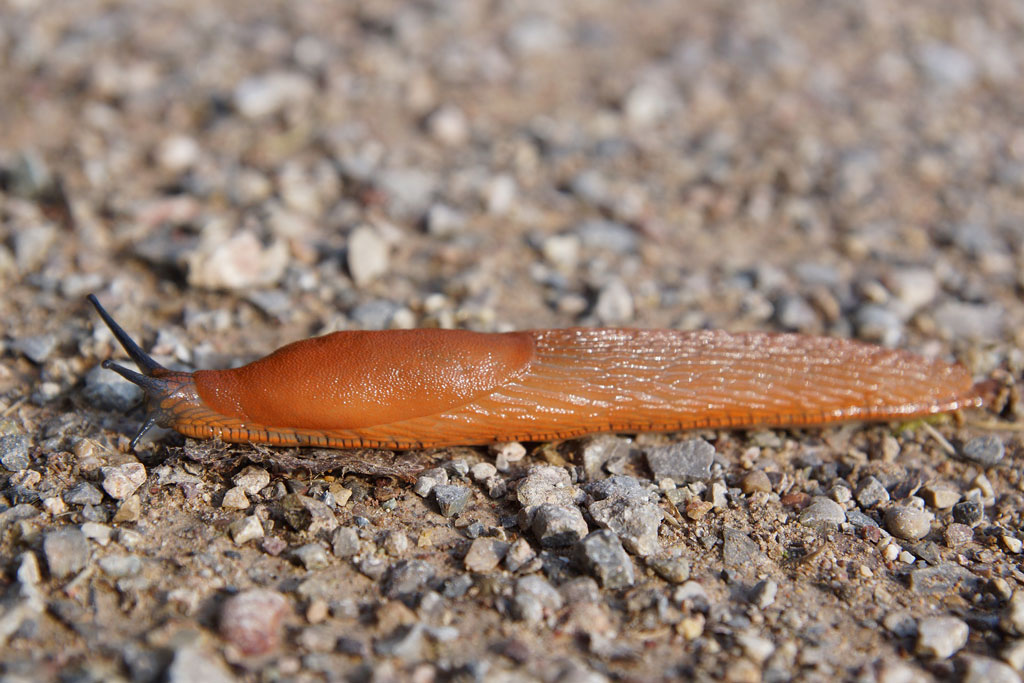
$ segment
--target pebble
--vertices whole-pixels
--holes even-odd
[[[97,505],[102,502],[103,496],[102,492],[89,482],[81,481],[63,494],[64,501],[69,504],[80,505]]]
[[[609,463],[628,459],[631,449],[631,443],[626,439],[610,435],[598,435],[584,439],[580,444],[580,460],[583,466],[585,476],[588,481],[593,481],[601,478],[605,465]]]
[[[332,531],[338,527],[338,521],[331,509],[323,502],[307,496],[296,494],[288,494],[281,499],[280,506],[285,521],[296,531],[304,531],[313,534],[321,530]]]
[[[237,594],[227,599],[221,609],[219,623],[220,635],[243,654],[249,656],[260,656],[275,651],[282,641],[283,621],[293,612],[286,597],[277,591],[266,589],[250,589]]]
[[[1024,546],[1021,540],[1011,535],[1003,534],[1005,535],[1000,536],[1000,540],[1007,551],[1013,554],[1020,554]]]
[[[873,476],[867,476],[860,480],[854,493],[854,498],[861,507],[866,508],[872,508],[883,504],[889,502],[890,496],[887,490],[877,478]]]
[[[845,508],[829,498],[815,496],[811,502],[801,513],[799,518],[801,525],[812,527],[828,524],[838,526],[846,522],[847,517]]]
[[[155,151],[155,160],[164,170],[174,173],[181,173],[195,164],[199,159],[201,148],[195,139],[185,135],[172,135],[161,140]]]
[[[252,119],[262,118],[276,113],[291,105],[304,102],[314,95],[315,87],[312,81],[302,73],[291,71],[273,71],[268,73],[249,77],[238,84],[234,92],[234,106],[242,116]]]
[[[1017,589],[1012,595],[1005,608],[1000,620],[1001,627],[1008,633],[1018,636],[1024,636],[1024,589]]]
[[[115,554],[102,557],[98,560],[98,564],[101,570],[108,576],[115,578],[121,578],[138,574],[142,567],[142,563],[139,557],[134,555],[120,554]]]
[[[351,557],[358,554],[360,551],[361,544],[357,530],[353,527],[340,527],[334,533],[332,539],[332,550],[335,556],[341,558]]]
[[[236,679],[228,670],[220,658],[202,649],[199,645],[191,644],[176,649],[166,673],[167,683],[194,683],[199,680],[205,683],[235,683]]]
[[[43,549],[49,571],[52,576],[59,579],[67,578],[83,569],[88,561],[90,554],[90,548],[85,535],[79,527],[73,526],[65,526],[44,534]]]
[[[249,230],[242,230],[232,235],[210,230],[197,248],[188,255],[188,282],[190,286],[202,289],[240,291],[277,285],[283,277],[291,258],[286,243],[279,239],[266,246],[255,233]]]
[[[910,573],[909,584],[912,591],[922,594],[940,594],[950,592],[959,586],[965,589],[974,589],[978,584],[980,579],[967,569],[951,562],[944,562],[932,566],[915,569]]]
[[[947,659],[958,651],[966,644],[969,633],[968,625],[963,621],[957,618],[948,616],[922,618],[918,623],[918,634],[916,646],[916,654],[940,660]]]
[[[228,529],[233,541],[237,545],[242,545],[252,540],[264,537],[264,529],[260,520],[256,515],[250,515],[234,521],[229,525]]]
[[[432,565],[420,560],[407,560],[398,563],[390,571],[385,589],[385,595],[392,599],[412,596],[420,592],[434,578],[436,571]]]
[[[540,247],[541,253],[546,261],[563,272],[569,273],[576,269],[580,256],[581,242],[579,237],[574,234],[557,234],[546,237]]]
[[[474,540],[464,559],[464,566],[468,571],[483,573],[490,571],[497,567],[505,556],[509,549],[509,543],[497,539],[480,537]]]
[[[85,522],[80,527],[86,538],[95,542],[102,547],[107,546],[112,539],[113,533],[113,529],[106,525],[93,522]]]
[[[535,624],[542,622],[546,613],[552,613],[562,608],[563,604],[563,597],[555,587],[541,575],[530,575],[519,579],[516,583],[513,604],[513,613],[516,618]]]
[[[404,663],[412,663],[423,659],[426,646],[425,625],[418,623],[407,626],[398,626],[388,637],[374,641],[374,652],[380,656],[393,657]]]
[[[387,554],[392,557],[399,557],[403,555],[408,551],[410,544],[408,536],[402,530],[390,530],[385,535],[382,547]]]
[[[374,228],[364,225],[354,229],[348,237],[346,258],[349,272],[357,287],[363,287],[386,273],[389,269],[390,255],[390,247]]]
[[[742,531],[726,526],[723,530],[723,562],[728,567],[752,567],[758,563],[762,556],[760,546]]]
[[[585,570],[592,574],[605,588],[612,589],[624,588],[633,585],[635,581],[633,564],[615,533],[602,529],[593,532],[578,542],[575,547],[577,560]]]
[[[319,543],[309,543],[299,547],[292,551],[292,555],[309,571],[314,571],[328,566],[330,562],[324,547]]]
[[[967,663],[961,683],[1021,683],[1021,676],[1009,665],[991,658],[973,655],[966,658]]]
[[[954,522],[949,524],[944,531],[944,539],[948,548],[957,548],[965,545],[969,543],[973,540],[973,531],[971,527],[964,524]]]
[[[388,208],[391,215],[404,220],[417,220],[426,212],[431,203],[438,184],[438,179],[433,173],[415,168],[395,168],[381,170],[374,178],[378,186],[389,199]]]
[[[936,509],[942,510],[951,508],[960,500],[961,496],[960,492],[948,484],[931,484],[924,487],[920,493],[926,504]]]
[[[438,484],[433,489],[433,495],[441,514],[446,517],[453,517],[462,513],[465,509],[471,498],[472,490],[463,486],[456,485]]]
[[[114,523],[127,523],[136,522],[140,519],[142,507],[141,497],[137,494],[132,494],[120,504],[112,520]]]
[[[462,145],[468,140],[470,131],[467,117],[461,109],[453,105],[442,105],[428,116],[425,122],[427,131],[433,139],[444,145],[452,147]]]
[[[9,471],[16,472],[26,469],[32,464],[29,455],[29,440],[26,434],[9,434],[0,437],[0,464]]]
[[[689,580],[691,573],[691,566],[689,560],[677,555],[673,555],[666,557],[647,558],[647,565],[659,576],[663,579],[671,583],[679,584]]]
[[[953,90],[959,90],[969,87],[974,81],[978,73],[977,67],[970,55],[944,42],[934,41],[917,48],[917,60],[924,72],[936,85]]]
[[[497,469],[493,464],[486,462],[481,462],[473,465],[470,471],[474,481],[478,482],[484,482],[497,474]]]
[[[246,509],[251,505],[244,489],[239,486],[235,486],[226,491],[222,499],[221,506],[225,508],[242,510]]]
[[[526,455],[526,449],[520,442],[505,442],[490,446],[490,452],[495,456],[495,465],[498,471],[503,472],[509,471],[510,465],[523,459]]]
[[[749,602],[761,609],[766,609],[774,603],[779,589],[778,583],[771,579],[764,579],[754,585],[749,596]]]
[[[1005,447],[1001,439],[992,434],[972,439],[965,444],[961,452],[964,458],[985,466],[993,466],[999,463],[1005,456]]]
[[[232,477],[232,482],[245,493],[251,496],[255,496],[267,486],[270,484],[270,474],[264,469],[251,465],[246,467]]]
[[[740,488],[743,493],[747,495],[760,492],[770,493],[772,489],[771,482],[767,474],[761,469],[749,471],[742,479],[740,483]]]
[[[926,511],[904,506],[895,506],[886,510],[885,517],[885,524],[888,531],[898,538],[909,540],[918,540],[925,537],[930,531],[931,523],[934,518],[932,514]]]
[[[101,468],[101,472],[104,478],[102,485],[105,491],[116,500],[122,500],[132,495],[146,481],[147,475],[145,468],[141,463],[126,463],[118,466]]]
[[[710,469],[715,453],[715,447],[703,439],[691,439],[686,441],[665,446],[650,448],[645,451],[647,461],[656,481],[668,478],[680,485],[696,481],[705,481],[711,478]]]
[[[596,523],[603,528],[611,530],[618,536],[628,551],[643,558],[652,555],[662,550],[658,539],[658,531],[664,514],[659,506],[619,497],[596,501],[589,506],[588,510]]]
[[[900,344],[904,336],[904,323],[897,314],[888,308],[875,304],[867,304],[858,309],[855,318],[855,323],[858,337],[866,341],[889,347],[894,347]]]
[[[143,398],[143,391],[136,385],[125,381],[118,375],[104,368],[100,365],[96,365],[86,374],[83,396],[89,403],[97,407],[120,413],[124,413],[140,403]]]
[[[542,547],[560,547],[572,545],[588,534],[588,527],[579,509],[574,506],[560,506],[549,502],[538,506],[534,512],[531,528]]]
[[[446,471],[440,468],[435,468],[426,471],[418,475],[416,483],[414,487],[414,492],[421,497],[426,498],[433,492],[434,487],[440,484],[447,484],[448,480],[448,476]]]
[[[771,640],[755,634],[747,632],[736,634],[736,641],[745,655],[755,663],[759,665],[764,663],[775,651],[775,645]]]
[[[565,468],[554,466],[532,466],[527,475],[519,481],[516,491],[516,499],[524,509],[527,519],[527,526],[532,520],[534,511],[540,505],[546,503],[567,507],[575,506],[575,494],[571,482],[569,474]]]
[[[976,304],[957,301],[948,301],[935,307],[932,314],[941,335],[954,339],[975,340],[981,341],[1002,337],[1007,318],[1006,312],[1000,304]]]
[[[636,232],[621,223],[603,219],[589,219],[575,226],[574,231],[584,247],[592,249],[602,249],[614,253],[623,254],[635,252],[639,241]]]
[[[819,316],[815,310],[804,297],[796,294],[787,294],[782,296],[776,306],[776,317],[780,326],[786,330],[803,332],[807,333],[816,329],[820,326]]]
[[[23,337],[14,340],[10,345],[12,349],[22,354],[35,364],[40,365],[44,363],[50,358],[57,346],[57,339],[55,335],[49,334],[36,335]]]
[[[505,566],[508,571],[512,572],[516,572],[530,564],[536,557],[536,553],[528,541],[524,538],[519,538],[509,547],[505,555]]]
[[[600,323],[606,326],[613,326],[626,324],[632,320],[635,312],[633,298],[628,288],[621,280],[616,278],[602,287],[597,296],[594,312]]]
[[[979,502],[972,500],[966,500],[957,503],[953,506],[952,511],[953,519],[958,523],[965,525],[969,527],[973,527],[980,523],[983,518],[983,507]]]

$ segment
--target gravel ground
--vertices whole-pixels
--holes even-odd
[[[1020,378],[1024,360],[1024,6],[1014,0],[962,3],[668,1],[267,3],[14,1],[0,7],[0,618],[0,681],[476,681],[702,680],[1019,681],[1024,661],[1022,414],[1015,401],[938,422],[809,430],[611,436],[559,443],[343,456],[191,443],[171,433],[153,434],[133,454],[127,444],[141,420],[136,389],[97,365],[120,351],[83,299],[92,291],[161,362],[186,368],[231,366],[300,338],[340,329],[437,326],[487,330],[584,325],[785,330],[853,337],[963,361],[977,377]]]

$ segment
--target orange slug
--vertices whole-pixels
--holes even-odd
[[[780,333],[573,328],[488,334],[456,330],[343,331],[290,344],[265,357],[237,369],[184,372],[166,369],[144,353],[91,294],[88,299],[142,373],[106,361],[102,363],[145,390],[151,410],[133,444],[155,423],[194,438],[217,438],[229,442],[339,448],[372,447],[401,449],[561,439],[599,432],[675,431],[696,428],[738,428],[822,425],[839,421],[905,419],[981,405],[981,393],[962,366],[851,340]]]

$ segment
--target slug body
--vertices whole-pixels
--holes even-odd
[[[789,334],[579,328],[488,334],[454,330],[351,331],[295,342],[251,364],[231,370],[204,370],[188,373],[165,369],[145,354],[90,295],[100,315],[142,371],[142,375],[107,361],[103,364],[144,388],[152,409],[136,440],[154,423],[192,437],[289,446],[415,448],[561,439],[597,432],[675,431],[695,428],[803,426],[854,420],[906,419],[980,405],[981,399],[964,367],[850,340]]]

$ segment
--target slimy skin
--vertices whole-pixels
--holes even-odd
[[[133,445],[153,423],[195,438],[218,438],[227,442],[338,448],[372,447],[402,449],[562,439],[600,432],[678,431],[696,428],[737,428],[823,425],[841,421],[907,419],[981,405],[980,395],[963,366],[850,340],[789,334],[579,328],[488,334],[454,330],[349,331],[296,342],[248,365],[231,370],[201,370],[191,373],[167,370],[145,355],[91,295],[89,299],[143,374],[107,362],[103,364],[144,388],[152,410]]]

